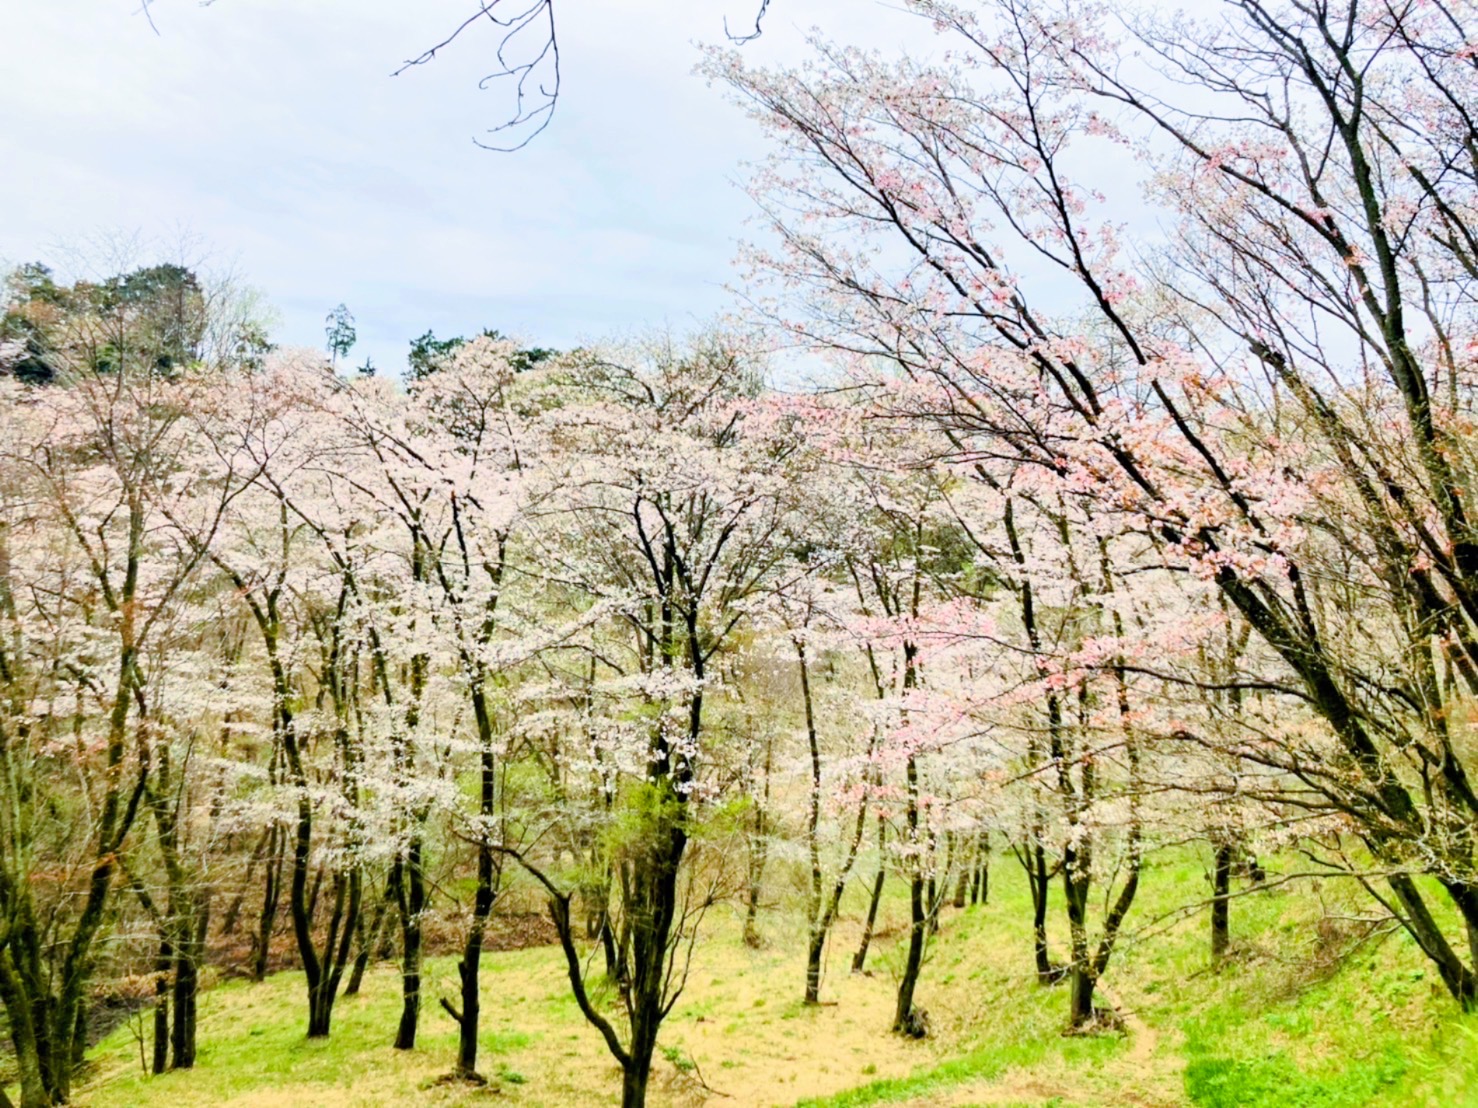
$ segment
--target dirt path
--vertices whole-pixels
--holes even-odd
[[[1131,1037],[1131,1047],[1123,1060],[1138,1068],[1149,1069],[1159,1042],[1159,1033],[1142,1019],[1135,1010],[1126,1007],[1114,991],[1100,983],[1097,987],[1098,994],[1108,1000],[1117,1014],[1123,1021],[1126,1029]]]
[[[1032,1068],[1008,1070],[993,1079],[968,1082],[952,1090],[909,1101],[909,1108],[933,1108],[938,1105],[971,1106],[1000,1105],[1040,1105],[1060,1099],[1064,1105],[1111,1103],[1149,1108],[1176,1108],[1185,1103],[1178,1091],[1167,1088],[1174,1079],[1172,1072],[1155,1057],[1160,1044],[1160,1032],[1145,1022],[1136,1011],[1125,1006],[1117,994],[1100,983],[1098,993],[1120,1017],[1130,1041],[1129,1050],[1106,1063],[1103,1074],[1121,1074],[1125,1084],[1104,1100],[1101,1082],[1097,1092],[1086,1090],[1080,1081],[1048,1074]]]

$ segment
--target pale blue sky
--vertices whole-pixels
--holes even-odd
[[[470,139],[507,115],[507,89],[475,90],[496,40],[474,29],[433,64],[392,79],[395,65],[441,38],[476,8],[471,0],[218,0],[206,9],[193,0],[153,0],[154,33],[133,0],[0,0],[0,42],[5,42],[6,76],[0,87],[0,261],[58,258],[64,244],[125,231],[168,242],[192,233],[277,306],[283,342],[323,345],[323,315],[343,300],[357,317],[361,342],[350,357],[393,369],[402,364],[407,339],[430,327],[444,335],[491,326],[555,347],[648,326],[686,327],[727,307],[731,259],[752,207],[737,187],[741,161],[763,153],[757,134],[739,111],[692,73],[698,42],[722,39],[724,16],[741,25],[758,0],[559,0],[565,95],[552,126],[527,149],[512,155],[479,151]],[[908,40],[929,49],[932,37],[920,22],[876,0],[773,0],[764,36],[744,49],[760,63],[800,58],[804,27],[817,26],[846,41],[889,48]]]

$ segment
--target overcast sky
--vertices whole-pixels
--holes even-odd
[[[558,346],[647,326],[687,327],[727,307],[730,261],[752,207],[735,183],[763,145],[742,113],[692,73],[697,42],[721,40],[725,15],[738,27],[759,0],[559,0],[565,93],[552,127],[519,154],[488,153],[471,141],[509,113],[509,88],[476,89],[497,39],[475,27],[430,65],[391,79],[395,65],[443,37],[476,8],[473,0],[306,0],[153,0],[154,33],[135,0],[0,0],[6,72],[0,94],[0,262],[60,259],[67,244],[126,232],[169,243],[188,233],[266,294],[280,314],[280,341],[322,346],[324,314],[342,300],[356,316],[361,340],[350,357],[394,369],[402,365],[407,340],[430,327],[445,336],[492,326],[539,344]],[[759,63],[799,59],[808,26],[860,45],[930,44],[929,30],[894,6],[867,0],[773,0],[763,38],[743,48]]]

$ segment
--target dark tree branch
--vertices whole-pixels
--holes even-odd
[[[746,34],[736,35],[730,31],[727,19],[725,16],[724,25],[725,33],[731,42],[738,44],[744,44],[759,38],[763,32],[763,22],[768,10],[770,0],[760,0],[760,4],[754,19],[753,30]]]

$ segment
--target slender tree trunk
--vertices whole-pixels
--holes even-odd
[[[757,918],[762,889],[763,874],[767,863],[768,847],[768,830],[766,812],[762,805],[756,804],[753,829],[749,838],[749,847],[747,873],[746,910],[742,939],[749,948],[756,949],[763,944],[757,925]]]
[[[878,867],[872,886],[863,932],[858,949],[852,961],[851,972],[855,974],[863,972],[876,921],[886,877],[885,841],[886,837],[886,823],[880,815],[877,821]]]
[[[382,895],[377,902],[375,910],[366,926],[366,917],[362,912],[357,925],[356,941],[357,949],[348,980],[343,991],[344,996],[358,995],[370,960],[380,942],[388,907],[388,898]]]
[[[496,893],[492,852],[485,843],[480,845],[478,855],[478,883],[474,901],[473,917],[458,969],[461,1005],[460,1012],[455,1013],[459,1027],[459,1041],[456,1073],[465,1079],[477,1078],[478,1035],[480,1015],[480,963],[487,923],[492,911]]]
[[[330,1034],[333,999],[321,982],[310,988],[308,1038],[326,1037]]]
[[[198,902],[188,893],[185,901],[192,910],[183,922],[185,939],[176,952],[174,990],[174,1023],[171,1036],[172,1068],[193,1069],[197,1051],[197,1021],[199,985],[199,969],[203,959],[210,918],[210,904],[208,898]]]
[[[84,1065],[87,1046],[88,1028],[88,1009],[86,1001],[82,1000],[78,1004],[72,1028],[70,1063],[70,1073],[76,1073]]]
[[[1249,852],[1246,857],[1245,865],[1249,880],[1254,884],[1262,884],[1266,878],[1266,874],[1260,862],[1256,853]]]
[[[1233,848],[1229,842],[1218,842],[1215,853],[1213,880],[1213,897],[1211,911],[1211,950],[1213,959],[1220,961],[1225,955],[1229,945],[1229,895]]]
[[[959,860],[957,876],[952,905],[956,909],[962,909],[966,906],[968,893],[972,877],[975,871],[975,861],[962,837],[959,853]]]
[[[281,881],[284,862],[283,851],[283,836],[280,824],[274,822],[269,831],[269,842],[264,870],[263,897],[253,941],[252,979],[259,982],[264,980],[269,966],[270,948],[280,897]]]
[[[630,1062],[624,1069],[622,1108],[644,1108],[652,1061],[655,1053],[657,1032],[661,1020],[659,997],[644,988],[636,998],[631,1028]],[[643,975],[638,969],[638,980]]]
[[[322,958],[315,951],[308,977],[309,995],[309,1038],[326,1037],[330,1031],[332,1012],[352,941],[352,932],[357,922],[361,893],[360,875],[356,869],[346,874],[337,872],[332,879],[333,901]]]
[[[1087,910],[1091,876],[1087,870],[1076,864],[1078,860],[1072,848],[1068,848],[1064,858],[1064,884],[1072,957],[1070,969],[1071,998],[1070,1003],[1070,1028],[1077,1029],[1087,1026],[1093,1019],[1092,1001],[1096,982],[1089,954],[1087,927]]]
[[[821,977],[821,969],[826,933],[813,926],[807,946],[806,980],[804,1002],[810,1005],[819,1004],[819,992]]]
[[[990,834],[988,830],[981,832],[978,845],[971,889],[971,905],[977,903],[984,904],[988,903],[990,851]]]
[[[769,838],[769,805],[773,750],[773,741],[768,737],[765,743],[764,782],[762,790],[754,805],[753,822],[748,842],[749,847],[745,920],[742,939],[749,948],[757,950],[763,943],[757,927],[757,917],[761,895],[763,874],[768,860]]]
[[[1088,907],[1093,875],[1093,839],[1091,830],[1082,827],[1079,821],[1080,812],[1091,804],[1095,794],[1095,777],[1090,763],[1084,760],[1081,768],[1082,786],[1080,795],[1071,788],[1070,769],[1060,754],[1055,754],[1064,802],[1068,809],[1069,824],[1082,830],[1080,835],[1070,834],[1063,855],[1062,874],[1070,937],[1071,961],[1069,971],[1071,988],[1070,1011],[1070,1028],[1075,1029],[1086,1027],[1093,1019],[1092,1003],[1096,977],[1089,953],[1088,924]]]
[[[603,915],[599,937],[603,952],[606,969],[606,976],[608,980],[619,985],[625,980],[626,974],[622,951],[618,946],[614,929],[611,924],[609,911]]]
[[[401,907],[402,921],[402,977],[403,989],[402,1012],[394,1045],[396,1049],[409,1050],[415,1046],[419,1018],[422,945],[421,915],[425,901],[425,886],[422,868],[422,843],[418,834],[408,845],[403,866],[397,862],[397,900]]]
[[[1033,930],[1034,954],[1037,980],[1040,985],[1051,985],[1060,980],[1061,974],[1057,968],[1053,966],[1050,958],[1046,925],[1050,887],[1050,880],[1044,847],[1038,838],[1029,848],[1027,870],[1033,905]]]
[[[1095,1017],[1093,1003],[1096,979],[1086,965],[1080,965],[1075,962],[1071,975],[1070,1026],[1076,1030],[1089,1026]]]
[[[915,988],[921,971],[925,942],[929,926],[929,913],[926,898],[926,880],[923,873],[923,858],[914,858],[910,875],[910,930],[906,958],[898,989],[893,1031],[919,1038],[924,1034],[923,1018],[914,1003]],[[918,804],[918,775],[916,758],[910,756],[905,764],[908,789],[907,818],[911,842],[919,841],[920,815]]]
[[[458,968],[460,987],[460,1009],[455,1009],[444,1000],[443,1004],[459,1026],[459,1038],[456,1075],[466,1080],[481,1080],[477,1073],[478,1037],[480,1022],[480,963],[487,926],[496,899],[499,870],[495,863],[494,844],[491,839],[497,806],[493,716],[484,691],[485,674],[476,664],[464,658],[473,674],[472,698],[480,745],[479,814],[483,820],[477,851],[477,880],[472,917]],[[609,931],[602,911],[602,929]]]
[[[754,950],[764,944],[757,927],[757,917],[761,888],[759,879],[763,866],[763,861],[758,861],[752,851],[749,866],[749,880],[746,896],[746,911],[742,934],[744,943]]]
[[[822,957],[828,921],[824,924],[821,918],[823,876],[820,858],[819,828],[822,780],[821,758],[809,678],[809,668],[804,644],[798,637],[794,643],[797,654],[811,769],[810,789],[808,802],[807,845],[810,867],[810,880],[807,919],[809,929],[804,1002],[811,1005],[818,1004]]]
[[[167,938],[161,939],[155,963],[155,1002],[153,1014],[153,1030],[151,1072],[156,1075],[163,1074],[167,1070],[170,1036],[169,1013],[170,969],[173,961],[171,945]]]
[[[198,971],[195,959],[191,956],[177,959],[175,970],[176,974],[174,986],[174,1022],[171,1033],[172,1067],[176,1069],[193,1069],[196,1053],[196,1018],[198,999]]]
[[[316,919],[319,895],[325,874],[325,866],[321,863],[316,869],[314,879],[308,899],[306,913],[310,922]]]
[[[1466,1012],[1478,1009],[1478,979],[1452,948],[1440,926],[1434,918],[1415,882],[1409,875],[1399,874],[1386,879],[1402,907],[1400,920],[1426,955],[1436,964],[1440,975],[1450,994]]]
[[[898,988],[893,1031],[918,1037],[921,1029],[919,1015],[914,1003],[914,993],[921,970],[928,921],[924,898],[925,882],[921,875],[913,875],[910,881],[910,897],[911,923],[905,964]]]
[[[0,945],[0,999],[5,1005],[20,1087],[20,1108],[49,1108],[51,1101],[46,1085],[37,1037],[33,1010],[20,984],[20,975],[10,948]]]
[[[643,1108],[669,982],[672,929],[678,918],[678,872],[687,843],[685,799],[675,791],[663,756],[656,761],[648,779],[666,792],[652,823],[621,872],[622,897],[630,932],[630,984],[624,991],[630,1035],[629,1047],[622,1048],[613,1027],[593,1008],[585,991],[570,918],[570,896],[551,894],[550,909],[565,953],[569,976],[576,999],[587,1019],[601,1029],[611,1051],[623,1068],[622,1108]],[[694,710],[694,733],[699,709]]]

